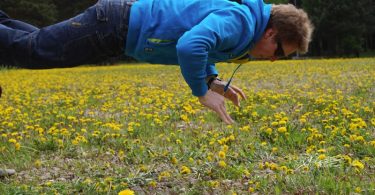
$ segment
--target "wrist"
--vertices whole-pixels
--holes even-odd
[[[206,78],[206,82],[209,90],[211,88],[211,84],[216,80],[221,81],[221,79],[220,79],[215,76],[211,77],[207,80]]]

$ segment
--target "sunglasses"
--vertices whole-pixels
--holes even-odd
[[[274,57],[281,58],[286,57],[285,54],[285,53],[282,47],[281,41],[278,40],[277,43],[277,48],[274,53]]]

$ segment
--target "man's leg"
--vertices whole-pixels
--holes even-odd
[[[30,24],[17,20],[10,18],[6,13],[1,10],[0,11],[0,24],[2,24],[10,28],[16,29],[18,30],[22,30],[27,32],[31,32],[37,30],[38,30],[38,28]]]
[[[68,67],[82,64],[95,63],[108,58],[108,57],[122,55],[124,48],[126,34],[124,21],[125,11],[125,0],[115,0],[111,1],[105,0],[100,0],[96,5],[91,7],[81,14],[73,18],[29,33],[24,31],[12,29],[0,24],[0,51],[7,51],[8,55],[0,56],[5,61],[9,62],[13,65],[17,65],[26,68],[36,69],[45,68]]]
[[[17,53],[20,54],[25,55],[29,52],[28,51],[27,47],[17,47],[17,49],[13,46],[18,45],[25,45],[21,43],[26,43],[28,38],[29,32],[24,31],[20,30],[16,30],[8,27],[4,25],[0,24],[0,64],[3,65],[7,65],[11,66],[15,65],[14,62],[14,58],[16,58],[12,55]],[[27,59],[23,56],[19,56],[21,57],[25,59]]]

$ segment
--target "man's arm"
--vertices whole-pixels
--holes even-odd
[[[244,34],[244,28],[248,28],[249,21],[246,21],[241,10],[234,8],[233,9],[221,10],[213,13],[208,16],[199,24],[195,26],[189,31],[186,32],[178,41],[176,48],[179,62],[182,74],[192,91],[193,95],[197,96],[203,105],[215,111],[223,121],[229,124],[234,122],[226,112],[224,94],[216,93],[213,91],[208,91],[208,87],[206,81],[207,76],[211,76],[206,72],[210,65],[207,65],[209,52],[229,50],[237,47],[250,39],[253,33],[249,32]],[[240,105],[237,102],[236,105]]]

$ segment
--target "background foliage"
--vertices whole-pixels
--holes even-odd
[[[349,0],[332,0],[328,1],[320,0],[264,0],[269,3],[291,3],[306,10],[309,14],[315,26],[314,36],[309,55],[316,56],[356,56],[374,54],[375,46],[375,5],[372,0],[359,0],[355,1]],[[0,8],[6,12],[12,17],[23,20],[40,27],[54,23],[71,17],[81,12],[97,1],[95,0],[2,0],[0,3]]]

